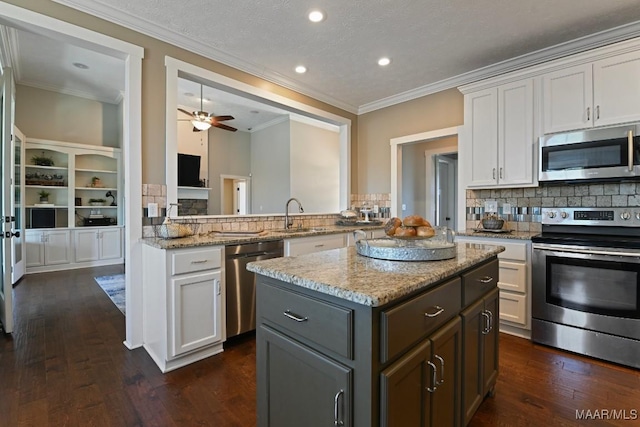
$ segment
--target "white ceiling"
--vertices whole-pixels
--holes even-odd
[[[476,0],[472,2],[467,0],[277,0],[248,2],[213,0],[183,0],[179,2],[147,0],[54,0],[182,47],[350,111],[361,113],[462,84],[521,66],[543,61],[553,57],[611,41],[640,35],[640,8],[638,0]],[[123,74],[109,72],[110,64],[99,64],[99,57],[78,55],[78,62],[95,61],[90,73],[78,74],[69,64],[74,61],[74,48],[53,46],[34,40],[36,36],[18,31],[21,83],[42,87],[63,86],[68,92],[85,93],[100,99],[117,99],[123,83],[109,80]],[[210,111],[217,115],[235,114],[212,94],[204,94],[213,101]],[[315,24],[306,19],[307,12],[316,6],[328,15],[323,22]],[[393,61],[386,68],[375,63],[380,56],[388,56]],[[300,63],[308,68],[307,74],[297,75],[293,70]],[[583,37],[613,28],[617,29],[595,37]],[[227,123],[240,128],[239,121]],[[92,78],[99,84],[92,90]]]

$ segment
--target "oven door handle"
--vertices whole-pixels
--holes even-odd
[[[540,244],[536,244],[532,245],[532,249],[550,250],[560,252],[573,253],[591,255],[619,256],[634,257],[640,256],[640,251],[636,252],[610,251],[598,249],[584,248],[578,248],[580,249],[556,245]]]
[[[633,138],[633,130],[629,130],[628,133],[628,168],[629,172],[633,171],[634,164],[634,160],[633,156],[634,152],[633,147],[634,149]]]

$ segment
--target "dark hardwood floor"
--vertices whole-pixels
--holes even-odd
[[[127,350],[122,343],[125,336],[125,318],[94,281],[92,277],[121,272],[121,267],[97,268],[26,276],[14,289],[16,324],[14,335],[2,337],[0,343],[0,426],[255,426],[255,338],[250,335],[231,340],[223,353],[163,375],[143,349]],[[486,399],[471,422],[470,426],[640,426],[640,420],[576,420],[576,411],[623,410],[629,419],[640,410],[640,372],[536,345],[523,339],[501,334],[500,371],[495,397]]]

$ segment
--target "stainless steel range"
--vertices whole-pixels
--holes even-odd
[[[532,238],[533,257],[532,268],[532,341],[633,367],[640,368],[640,207],[634,208],[542,208],[542,234]]]

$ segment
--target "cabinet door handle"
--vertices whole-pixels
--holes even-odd
[[[483,329],[482,332],[483,335],[487,335],[490,331],[490,317],[487,310],[485,310],[481,313],[485,320],[485,324]]]
[[[501,166],[499,169],[499,178],[502,179],[503,179],[503,169]]]
[[[596,116],[595,120],[599,120],[600,114],[600,109],[599,105],[597,106],[596,107]]]
[[[293,320],[297,322],[304,322],[308,320],[308,317],[303,317],[290,311],[291,310],[285,310],[287,311],[283,312],[284,316]]]
[[[633,171],[634,164],[634,160],[633,155],[634,155],[633,132],[634,131],[630,130],[628,132],[628,168],[629,172]]]
[[[444,308],[443,308],[439,306],[436,306],[432,308],[435,308],[436,310],[436,311],[432,313],[426,312],[424,313],[425,317],[433,318],[439,315],[443,312],[444,312]]]
[[[485,284],[491,283],[494,280],[493,277],[489,276],[485,276],[476,280],[479,282]]]
[[[590,107],[587,107],[587,121],[590,121]]]
[[[432,370],[431,382],[432,386],[431,387],[427,386],[425,389],[431,393],[435,392],[437,388],[437,382],[436,375],[437,369],[435,365],[430,361],[425,362],[429,365]]]
[[[489,327],[488,332],[491,332],[493,329],[494,321],[493,314],[490,310],[486,310],[489,316]]]
[[[337,426],[343,426],[344,422],[341,418],[341,413],[340,406],[341,408],[340,401],[340,397],[344,395],[344,391],[340,390],[334,397],[334,425]]]
[[[441,386],[444,382],[445,368],[444,359],[440,356],[436,354],[436,355],[433,356],[439,361],[441,366],[440,371],[440,375],[441,379],[438,381],[436,381],[436,385]]]
[[[216,290],[216,294],[219,295],[221,294],[221,285],[220,280],[216,279],[213,281],[215,282]]]
[[[492,171],[492,175],[493,179],[496,179],[496,168],[493,168]]]

